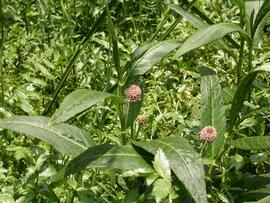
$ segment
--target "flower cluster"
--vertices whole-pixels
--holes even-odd
[[[215,140],[217,136],[217,133],[215,128],[211,126],[208,126],[204,127],[201,131],[199,135],[199,139],[205,141],[210,142],[208,143],[213,143]]]
[[[127,93],[128,102],[135,102],[140,100],[141,98],[142,92],[139,86],[135,85],[132,85],[128,88]]]

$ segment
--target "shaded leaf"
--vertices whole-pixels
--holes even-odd
[[[254,136],[252,137],[241,138],[239,139],[233,140],[229,143],[233,146],[240,149],[249,150],[259,150],[270,149],[270,136]]]
[[[184,54],[190,51],[220,39],[226,35],[233,32],[238,32],[244,36],[244,37],[248,37],[248,35],[242,28],[235,24],[231,23],[217,23],[219,24],[210,25],[206,27],[204,27],[198,30],[186,40],[177,52],[176,51],[175,57],[179,57]]]
[[[99,145],[88,149],[73,159],[58,175],[57,179],[61,179],[61,178],[78,172],[86,168],[98,168],[117,169],[131,171],[139,173],[153,173],[154,171],[152,168],[145,160],[151,158],[146,156],[141,155],[135,150],[133,146],[129,145],[118,146],[108,145],[103,145]]]
[[[209,68],[205,67],[201,67],[200,69],[201,75],[201,86],[202,104],[201,127],[203,128],[206,126],[211,126],[215,128],[217,132],[217,137],[214,143],[211,145],[215,155],[217,155],[223,143],[224,139],[224,135],[226,128],[226,122],[225,113],[223,107],[223,98],[220,84],[219,83],[219,79],[215,71]]]
[[[184,138],[178,137],[168,137],[160,139],[154,140],[147,142],[133,142],[133,144],[144,149],[152,154],[156,154],[159,149],[162,149],[167,158],[169,162],[170,168],[173,170],[177,177],[184,185],[191,195],[196,202],[205,203],[207,202],[206,193],[206,188],[204,178],[204,170],[202,162],[200,155],[195,152],[193,148]]]
[[[66,124],[62,124],[51,126],[48,124],[49,118],[41,116],[15,116],[10,118],[0,119],[0,128],[2,128],[10,130],[32,136],[42,140],[52,145],[54,148],[60,152],[68,155],[75,156],[86,150],[89,147],[95,145],[94,142],[86,132],[74,126]]]
[[[256,175],[252,175],[244,174],[241,178],[234,182],[232,186],[234,188],[239,188],[238,190],[230,191],[234,198],[234,201],[240,203],[250,201],[255,201],[270,195],[270,174]]]
[[[88,109],[92,106],[98,103],[103,101],[108,98],[118,98],[118,97],[108,93],[86,89],[77,89],[65,97],[63,101],[60,105],[59,109],[57,109],[50,120],[50,123],[54,124],[64,122]]]

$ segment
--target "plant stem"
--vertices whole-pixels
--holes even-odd
[[[1,33],[0,50],[0,70],[1,90],[0,103],[1,107],[4,107],[4,84],[3,71],[2,60],[3,54],[4,38],[4,29],[3,12],[3,0],[0,0],[0,13]]]

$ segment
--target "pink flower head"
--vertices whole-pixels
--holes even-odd
[[[199,139],[205,141],[210,142],[208,143],[213,143],[215,140],[217,136],[217,133],[215,128],[211,126],[208,126],[204,127],[201,131],[199,135]]]
[[[141,98],[142,93],[140,87],[136,85],[132,84],[134,85],[132,85],[128,88],[127,93],[128,102],[135,102],[140,100]]]

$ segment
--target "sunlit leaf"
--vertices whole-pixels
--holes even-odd
[[[98,103],[103,101],[108,98],[116,98],[120,99],[118,97],[111,94],[105,92],[101,92],[87,89],[77,89],[65,97],[63,101],[60,105],[60,106],[53,115],[50,121],[50,123],[54,124],[64,122],[88,109],[92,106]]]
[[[144,55],[138,60],[134,63],[133,67],[132,74],[137,75],[141,75],[145,73],[155,65],[159,62],[167,55],[181,45],[180,43],[172,40],[167,40],[169,41],[163,41],[153,45],[150,49],[148,49]]]
[[[217,23],[219,24],[210,25],[206,27],[204,27],[198,30],[186,40],[183,44],[177,51],[175,55],[175,57],[179,57],[188,52],[195,49],[213,42],[222,38],[226,35],[233,32],[238,32],[244,36],[244,37],[248,37],[248,35],[242,28],[235,24],[231,23]]]
[[[41,116],[13,116],[13,117],[0,120],[0,128],[6,129],[32,136],[42,140],[50,144],[57,150],[62,153],[73,156],[75,156],[86,150],[89,147],[95,145],[93,140],[90,138],[89,134],[82,130],[74,126],[66,124],[62,124],[51,126],[48,124],[49,118]]]

